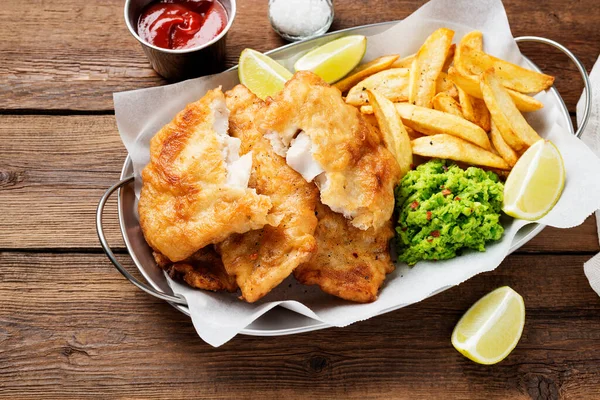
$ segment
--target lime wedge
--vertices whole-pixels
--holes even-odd
[[[522,155],[513,168],[505,184],[504,193],[504,204],[503,209],[505,213],[516,218],[528,220],[537,220],[545,215],[552,209],[559,199],[563,191],[566,175],[562,158],[559,151],[553,143],[549,141],[540,140],[534,144]]]
[[[525,309],[522,297],[510,287],[506,286],[496,289],[479,300],[465,313],[456,326],[452,335],[452,345],[463,355],[476,363],[489,365],[497,363],[506,358],[516,346],[521,336],[525,320]]]
[[[353,35],[340,38],[327,43],[312,50],[299,59],[294,65],[295,71],[307,70],[315,73],[328,83],[333,83],[339,80],[345,76],[357,66],[363,58],[366,51],[367,40],[365,36],[359,35]]]
[[[238,73],[240,82],[256,95],[264,100],[267,96],[272,96],[280,92],[283,88],[286,82],[292,77],[292,73],[280,64],[269,57],[261,53],[251,49],[244,49],[240,55]]]

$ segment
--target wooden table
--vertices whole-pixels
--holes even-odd
[[[8,398],[159,398],[163,397],[256,398],[425,398],[600,398],[600,298],[590,289],[581,265],[599,250],[594,217],[571,230],[547,229],[496,269],[419,304],[347,327],[279,338],[239,337],[215,350],[198,338],[189,319],[168,305],[137,290],[117,273],[100,250],[94,227],[95,206],[105,189],[117,180],[126,153],[114,124],[112,92],[155,86],[166,83],[152,71],[138,43],[127,33],[122,16],[123,0],[68,0],[38,1],[4,0],[0,9],[0,305],[0,396]],[[501,285],[510,285],[524,296],[528,316],[522,339],[512,354],[497,366],[478,366],[459,355],[450,345],[450,333],[462,313],[482,295]],[[590,69],[600,52],[600,8],[589,2],[506,0],[505,4],[514,35],[537,35],[555,39],[571,48]],[[242,0],[228,42],[228,66],[235,64],[241,50],[247,46],[264,51],[284,44],[268,26],[265,0]],[[422,1],[400,0],[336,0],[336,17],[332,30],[403,18],[418,8]],[[573,116],[582,87],[577,72],[564,56],[541,44],[522,48],[543,70],[558,77],[556,84]],[[126,261],[112,201],[107,217],[108,236]]]

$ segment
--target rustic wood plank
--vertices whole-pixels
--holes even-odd
[[[23,3],[18,0],[4,0],[0,28],[0,50],[3,60],[0,69],[0,109],[8,110],[112,110],[112,92],[154,86],[166,83],[152,71],[137,41],[131,37],[123,23],[122,0],[107,0],[100,2],[81,0],[57,0],[50,2],[37,1],[33,3],[34,12],[23,12]],[[570,47],[590,69],[600,51],[600,31],[595,24],[600,18],[600,7],[590,7],[589,2],[568,2],[552,0],[547,2],[524,1],[505,1],[506,8],[514,35],[537,35],[557,40]],[[285,44],[270,28],[267,16],[267,1],[238,1],[238,16],[228,36],[227,53],[227,67],[236,64],[240,51],[247,46],[263,52]],[[414,12],[424,1],[402,0],[391,3],[385,0],[335,2],[336,15],[332,31],[365,24],[401,19]],[[557,86],[564,98],[570,111],[574,111],[582,86],[574,68],[564,56],[542,45],[524,46],[524,53],[548,73],[557,75]]]
[[[3,116],[3,122],[0,127],[0,186],[0,249],[49,248],[98,248],[94,222],[96,205],[104,191],[117,181],[126,153],[116,129],[113,116]],[[537,238],[525,247],[522,251],[579,252],[600,252],[594,218],[590,218],[583,226],[569,230],[547,229]],[[119,249],[123,247],[117,223],[116,202],[112,201],[107,207],[105,222],[109,242]]]
[[[121,168],[127,154],[117,132],[113,116],[3,116],[0,128],[0,183],[0,248],[75,248],[98,247],[94,221],[96,206],[105,190],[118,181]],[[117,222],[116,199],[112,200],[106,207],[107,235],[113,245],[122,246]]]
[[[600,374],[597,349],[600,345],[600,299],[590,288],[581,268],[588,256],[511,256],[496,271],[478,276],[465,283],[418,304],[349,327],[276,338],[239,336],[219,349],[213,349],[198,338],[189,319],[169,306],[146,295],[126,282],[100,254],[40,254],[0,252],[0,379],[0,397],[16,397],[20,399],[125,397],[130,398],[272,398],[284,395],[288,398],[386,398],[429,399],[443,393],[445,398],[598,398],[600,394]],[[479,366],[463,358],[450,345],[450,334],[461,314],[482,295],[501,285],[509,285],[523,295],[527,309],[527,319],[523,337],[514,352],[497,366]]]
[[[600,252],[600,246],[598,242],[598,234],[596,222],[596,218],[592,215],[581,225],[575,228],[567,230],[550,227],[546,227],[543,231],[520,249],[519,252],[532,252],[555,253],[574,251],[583,251]],[[583,249],[585,246],[586,250],[573,250],[574,248]]]

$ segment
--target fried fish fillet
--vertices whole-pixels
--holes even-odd
[[[357,109],[345,103],[339,91],[311,72],[302,71],[296,73],[275,98],[269,100],[261,128],[279,154],[286,157],[287,163],[308,181],[314,179],[320,190],[321,202],[350,220],[353,226],[363,230],[373,227],[380,228],[386,225],[391,217],[394,205],[394,185],[400,173],[397,162],[385,147],[379,131],[365,120]]]
[[[269,220],[267,215],[272,205],[269,197],[257,194],[255,190],[247,188],[252,159],[250,154],[239,159],[240,140],[227,135],[229,112],[226,107],[224,94],[219,88],[208,92],[201,100],[190,104],[154,136],[150,145],[151,162],[142,171],[143,184],[138,207],[141,228],[148,244],[174,262],[184,260],[200,249],[223,240],[233,233],[243,233],[253,229],[261,229]]]
[[[274,152],[268,140],[263,137],[256,127],[256,122],[264,106],[263,102],[244,86],[238,85],[226,94],[227,107],[230,111],[230,134],[235,137],[241,139],[241,154],[252,153],[253,160],[249,186],[256,189],[257,193],[269,196],[273,205],[270,214],[279,222],[278,226],[266,225],[263,229],[233,235],[217,246],[227,272],[235,277],[245,300],[251,302],[260,299],[291,274],[298,265],[309,260],[316,250],[316,242],[313,236],[317,223],[314,211],[318,200],[318,191],[314,184],[306,182],[301,176],[287,165],[285,160]]]
[[[394,270],[389,251],[389,242],[393,235],[392,222],[388,220],[381,228],[371,228],[365,231],[353,227],[342,215],[332,212],[329,207],[319,203],[317,207],[318,224],[315,234],[317,241],[318,251],[308,262],[298,267],[294,272],[294,276],[300,283],[308,285],[318,284],[324,292],[351,301],[364,303],[376,300],[380,288],[387,274]]]
[[[238,287],[234,278],[228,275],[219,256],[211,245],[204,248],[195,253],[189,258],[181,262],[173,263],[165,256],[157,252],[152,252],[158,266],[165,270],[172,279],[184,282],[193,287],[206,290],[235,292]]]

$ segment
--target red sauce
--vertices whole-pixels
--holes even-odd
[[[226,11],[220,2],[216,0],[160,0],[148,5],[142,12],[138,21],[138,35],[144,40],[158,47],[169,49],[186,49],[198,47],[208,42],[220,34],[227,24],[227,16]]]

